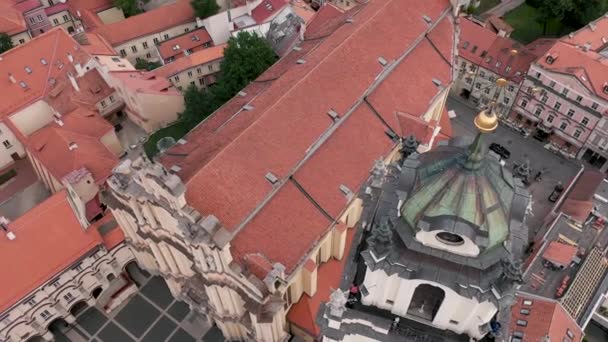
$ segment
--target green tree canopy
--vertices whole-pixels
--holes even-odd
[[[5,33],[0,33],[0,53],[2,53],[8,50],[10,50],[13,46],[13,45],[12,41],[9,35]]]
[[[137,0],[113,0],[114,5],[122,10],[126,18],[140,13],[144,11],[139,7],[139,1]],[[146,3],[150,0],[144,0],[145,4]]]
[[[211,16],[217,13],[220,8],[215,0],[191,0],[191,5],[194,10],[197,17],[204,18]]]
[[[139,70],[152,70],[157,68],[161,66],[162,64],[158,62],[151,62],[141,58],[136,58],[136,63],[134,67]]]
[[[235,37],[231,37],[224,51],[224,58],[221,63],[220,70],[221,74],[216,84],[207,90],[199,90],[192,86],[188,88],[184,94],[186,107],[181,117],[193,127],[230,99],[250,82],[256,78],[275,62],[277,58],[273,51],[266,41],[254,34],[246,32],[241,32]]]

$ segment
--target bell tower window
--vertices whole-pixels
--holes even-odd
[[[441,232],[437,234],[436,235],[436,239],[441,242],[448,245],[452,246],[456,246],[463,245],[465,241],[462,237],[456,234],[451,233],[447,232]]]

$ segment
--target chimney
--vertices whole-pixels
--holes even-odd
[[[13,232],[9,231],[8,226],[7,226],[9,222],[4,216],[1,216],[0,219],[0,229],[2,229],[5,233],[8,239],[12,241],[13,240],[17,237],[15,235]]]
[[[16,79],[14,77],[12,73],[8,73],[8,77],[11,83],[16,83]]]
[[[68,52],[67,55],[69,62],[72,63],[74,62],[74,59],[71,53]]]
[[[69,150],[71,151],[74,150],[78,148],[78,145],[76,143],[72,142],[70,142],[68,148],[69,146]]]
[[[73,87],[76,91],[80,91],[78,84],[76,80],[76,79],[72,73],[68,73],[68,77]]]

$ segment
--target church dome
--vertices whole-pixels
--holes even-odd
[[[454,146],[445,146],[406,161],[404,171],[409,174],[408,167],[416,165],[415,180],[409,196],[400,209],[402,217],[410,227],[416,230],[434,231],[439,230],[467,237],[483,250],[500,244],[508,238],[511,209],[516,190],[515,181],[510,173],[499,164],[497,159],[488,156],[474,169],[467,167],[467,161],[470,157],[470,149]],[[448,150],[452,156],[444,158]],[[438,159],[439,155],[444,159]]]

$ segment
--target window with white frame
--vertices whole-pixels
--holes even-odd
[[[582,96],[580,96],[580,95],[576,97],[576,102],[579,102],[579,104],[582,100],[583,99]]]
[[[555,81],[550,81],[549,86],[549,87],[554,88],[555,84],[556,85]]]
[[[507,105],[510,103],[510,99],[507,97],[503,97],[503,103]]]
[[[490,92],[490,88],[485,88],[484,91],[485,94],[489,94]]]
[[[553,107],[555,108],[553,109],[559,110],[561,108],[561,104],[560,102],[556,102]]]
[[[106,100],[102,100],[100,103],[102,107],[102,108],[106,108],[107,106],[106,102],[104,101]]]
[[[525,108],[527,106],[528,102],[526,99],[522,99],[522,101],[520,103],[521,106]]]
[[[587,126],[588,122],[589,124],[589,119],[586,117],[584,117],[581,121],[582,124],[586,126]]]
[[[569,117],[573,117],[575,113],[575,110],[573,109],[569,109],[567,113],[568,118]],[[558,109],[560,108],[555,108]]]
[[[580,129],[576,129],[573,136],[578,139],[581,136],[582,132]]]
[[[556,116],[551,115],[547,118],[547,122],[552,123],[554,121],[555,117]]]
[[[563,96],[567,96],[569,92],[569,89],[565,88],[563,88],[561,93]]]
[[[537,107],[534,114],[538,116],[540,116],[542,113],[542,109],[541,107]]]
[[[75,298],[69,291],[68,293],[66,293],[63,297],[68,303],[72,302]]]
[[[481,89],[481,84],[480,83],[476,83],[475,86],[476,89]]]
[[[51,317],[51,313],[47,310],[45,310],[41,312],[40,315],[43,319],[44,320],[46,321],[47,320]]]
[[[561,129],[559,130],[566,130],[568,126],[568,123],[566,122],[562,122],[559,128]]]
[[[515,90],[515,86],[513,85],[509,85],[507,89],[508,89],[509,92],[513,92]]]
[[[12,146],[11,142],[8,140],[4,140],[3,143],[4,147],[7,149],[11,148]]]
[[[599,104],[595,102],[594,101],[591,107],[593,110],[597,110],[599,106]]]
[[[541,99],[541,102],[546,103],[548,101],[548,97],[547,95],[543,95]]]

